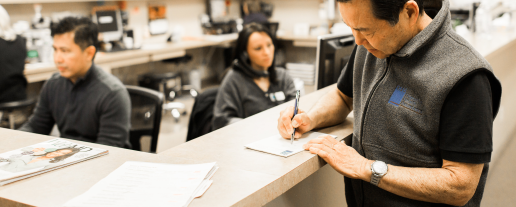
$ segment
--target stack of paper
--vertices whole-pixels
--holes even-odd
[[[300,152],[304,150],[303,145],[307,143],[311,140],[323,135],[328,135],[323,133],[313,132],[308,132],[303,134],[301,138],[297,139],[291,144],[290,139],[286,139],[282,137],[278,134],[252,143],[245,146],[247,148],[267,153],[284,157],[287,157]],[[337,136],[329,135],[335,138]]]
[[[315,76],[315,66],[312,64],[292,63],[287,63],[286,66],[287,71],[290,76],[294,78],[298,78],[304,81],[305,85],[312,85],[314,84]]]
[[[74,143],[60,138],[56,138],[51,140],[22,148],[4,153],[0,154],[0,186],[47,172],[58,169],[80,162],[108,154],[108,151],[104,149],[94,148]]]
[[[208,189],[212,182],[210,179],[218,168],[215,163],[184,165],[153,163],[128,161],[96,184],[83,194],[67,202],[64,206],[71,207],[138,207],[142,206],[165,207],[186,207],[194,198],[199,197]]]

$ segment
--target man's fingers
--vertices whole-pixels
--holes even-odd
[[[323,135],[318,137],[319,138],[321,138],[323,143],[327,146],[331,147],[339,143],[337,142],[339,141],[334,140],[336,139],[331,136],[327,135]]]
[[[287,108],[282,115],[282,116],[286,116],[287,117],[290,119],[292,119],[294,112],[294,106],[291,106],[287,107]]]
[[[295,116],[294,117],[292,121],[292,125],[297,128],[297,127],[305,125],[309,123],[309,119],[307,114],[305,113],[300,113],[302,114],[298,114]]]
[[[290,136],[292,133],[293,128],[292,130],[291,120],[293,113],[293,108],[295,107],[291,106],[289,107],[280,113],[280,117],[278,121],[279,121],[278,126],[278,130],[280,131],[280,135],[281,135],[286,138],[289,137],[290,139]]]
[[[308,142],[304,145],[302,146],[307,150],[312,147],[315,146],[321,146],[321,147],[318,148],[322,148],[322,146],[323,146],[328,147],[326,148],[331,149],[331,147],[330,147],[325,144],[325,140],[322,138],[317,138],[313,139]]]
[[[324,159],[328,157],[333,151],[334,150],[324,145],[320,144],[315,144],[311,146],[310,147],[309,149],[311,153],[316,154],[317,154]]]

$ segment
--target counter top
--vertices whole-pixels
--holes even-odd
[[[153,154],[94,144],[74,141],[86,145],[108,149],[109,155],[100,157],[0,187],[0,206],[59,206],[71,199],[83,193],[126,161],[137,161],[182,164],[192,164],[216,162],[220,167],[213,177],[213,184],[201,198],[196,199],[188,206],[263,206],[288,190],[318,170],[326,164],[321,158],[306,151],[285,158],[247,149],[243,146],[278,133],[276,128],[279,112],[288,106],[293,105],[293,100],[229,126],[218,130],[158,154]],[[48,140],[53,137],[5,129],[0,129],[0,153]],[[352,119],[340,125],[323,129],[318,131],[336,135],[341,139],[352,133]],[[301,108],[307,110],[334,86],[329,87],[301,97]]]

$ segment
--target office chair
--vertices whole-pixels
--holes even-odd
[[[15,116],[13,112],[16,110],[31,106],[35,104],[37,99],[33,98],[23,100],[10,102],[0,103],[0,123],[2,119],[3,121],[3,116],[6,115],[8,116],[10,129],[15,129]]]
[[[176,122],[178,122],[181,114],[186,115],[186,106],[182,103],[173,101],[177,96],[181,95],[187,91],[191,96],[195,98],[198,94],[197,90],[195,90],[192,86],[188,85],[184,85],[181,77],[181,73],[173,72],[167,72],[165,73],[149,73],[139,76],[139,85],[143,87],[149,88],[160,91],[165,96],[165,102],[163,106],[163,111],[170,111]],[[181,57],[164,60],[162,62],[169,63],[179,64],[188,62],[193,58],[189,55]],[[175,85],[170,85],[173,83]]]
[[[193,105],[192,111],[189,122],[187,136],[186,142],[196,138],[208,133],[212,131],[212,127],[213,109],[215,104],[215,100],[218,92],[218,87],[216,88],[211,88],[206,90],[195,98],[194,107]]]
[[[279,23],[277,22],[268,22],[261,24],[268,29],[271,34],[274,38],[277,38],[277,32],[279,27]]]
[[[130,141],[133,150],[137,150],[142,151],[140,141],[143,135],[151,135],[151,142],[150,153],[156,153],[162,115],[161,111],[163,103],[163,94],[153,90],[137,86],[132,86],[126,85],[131,101],[131,118]]]

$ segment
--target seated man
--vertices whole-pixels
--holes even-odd
[[[40,94],[40,98],[34,113],[27,123],[21,127],[22,131],[32,132],[42,134],[49,134],[56,123],[60,132],[61,137],[119,147],[129,147],[128,133],[130,126],[130,98],[125,86],[115,77],[107,73],[92,63],[97,50],[95,46],[98,42],[98,28],[89,18],[68,17],[53,26],[51,34],[53,38],[54,60],[59,73],[54,74],[44,85]]]
[[[25,60],[27,56],[26,41],[23,37],[17,35],[11,26],[9,14],[0,4],[0,49],[1,47],[0,53],[0,103],[19,101],[26,99],[26,93],[27,81],[24,75],[24,70]]]
[[[243,8],[245,16],[243,20],[244,20],[243,24],[246,25],[254,22],[257,23],[261,24],[269,22],[267,17],[261,10],[261,6],[260,1],[254,0],[253,0],[251,1],[244,2]]]

